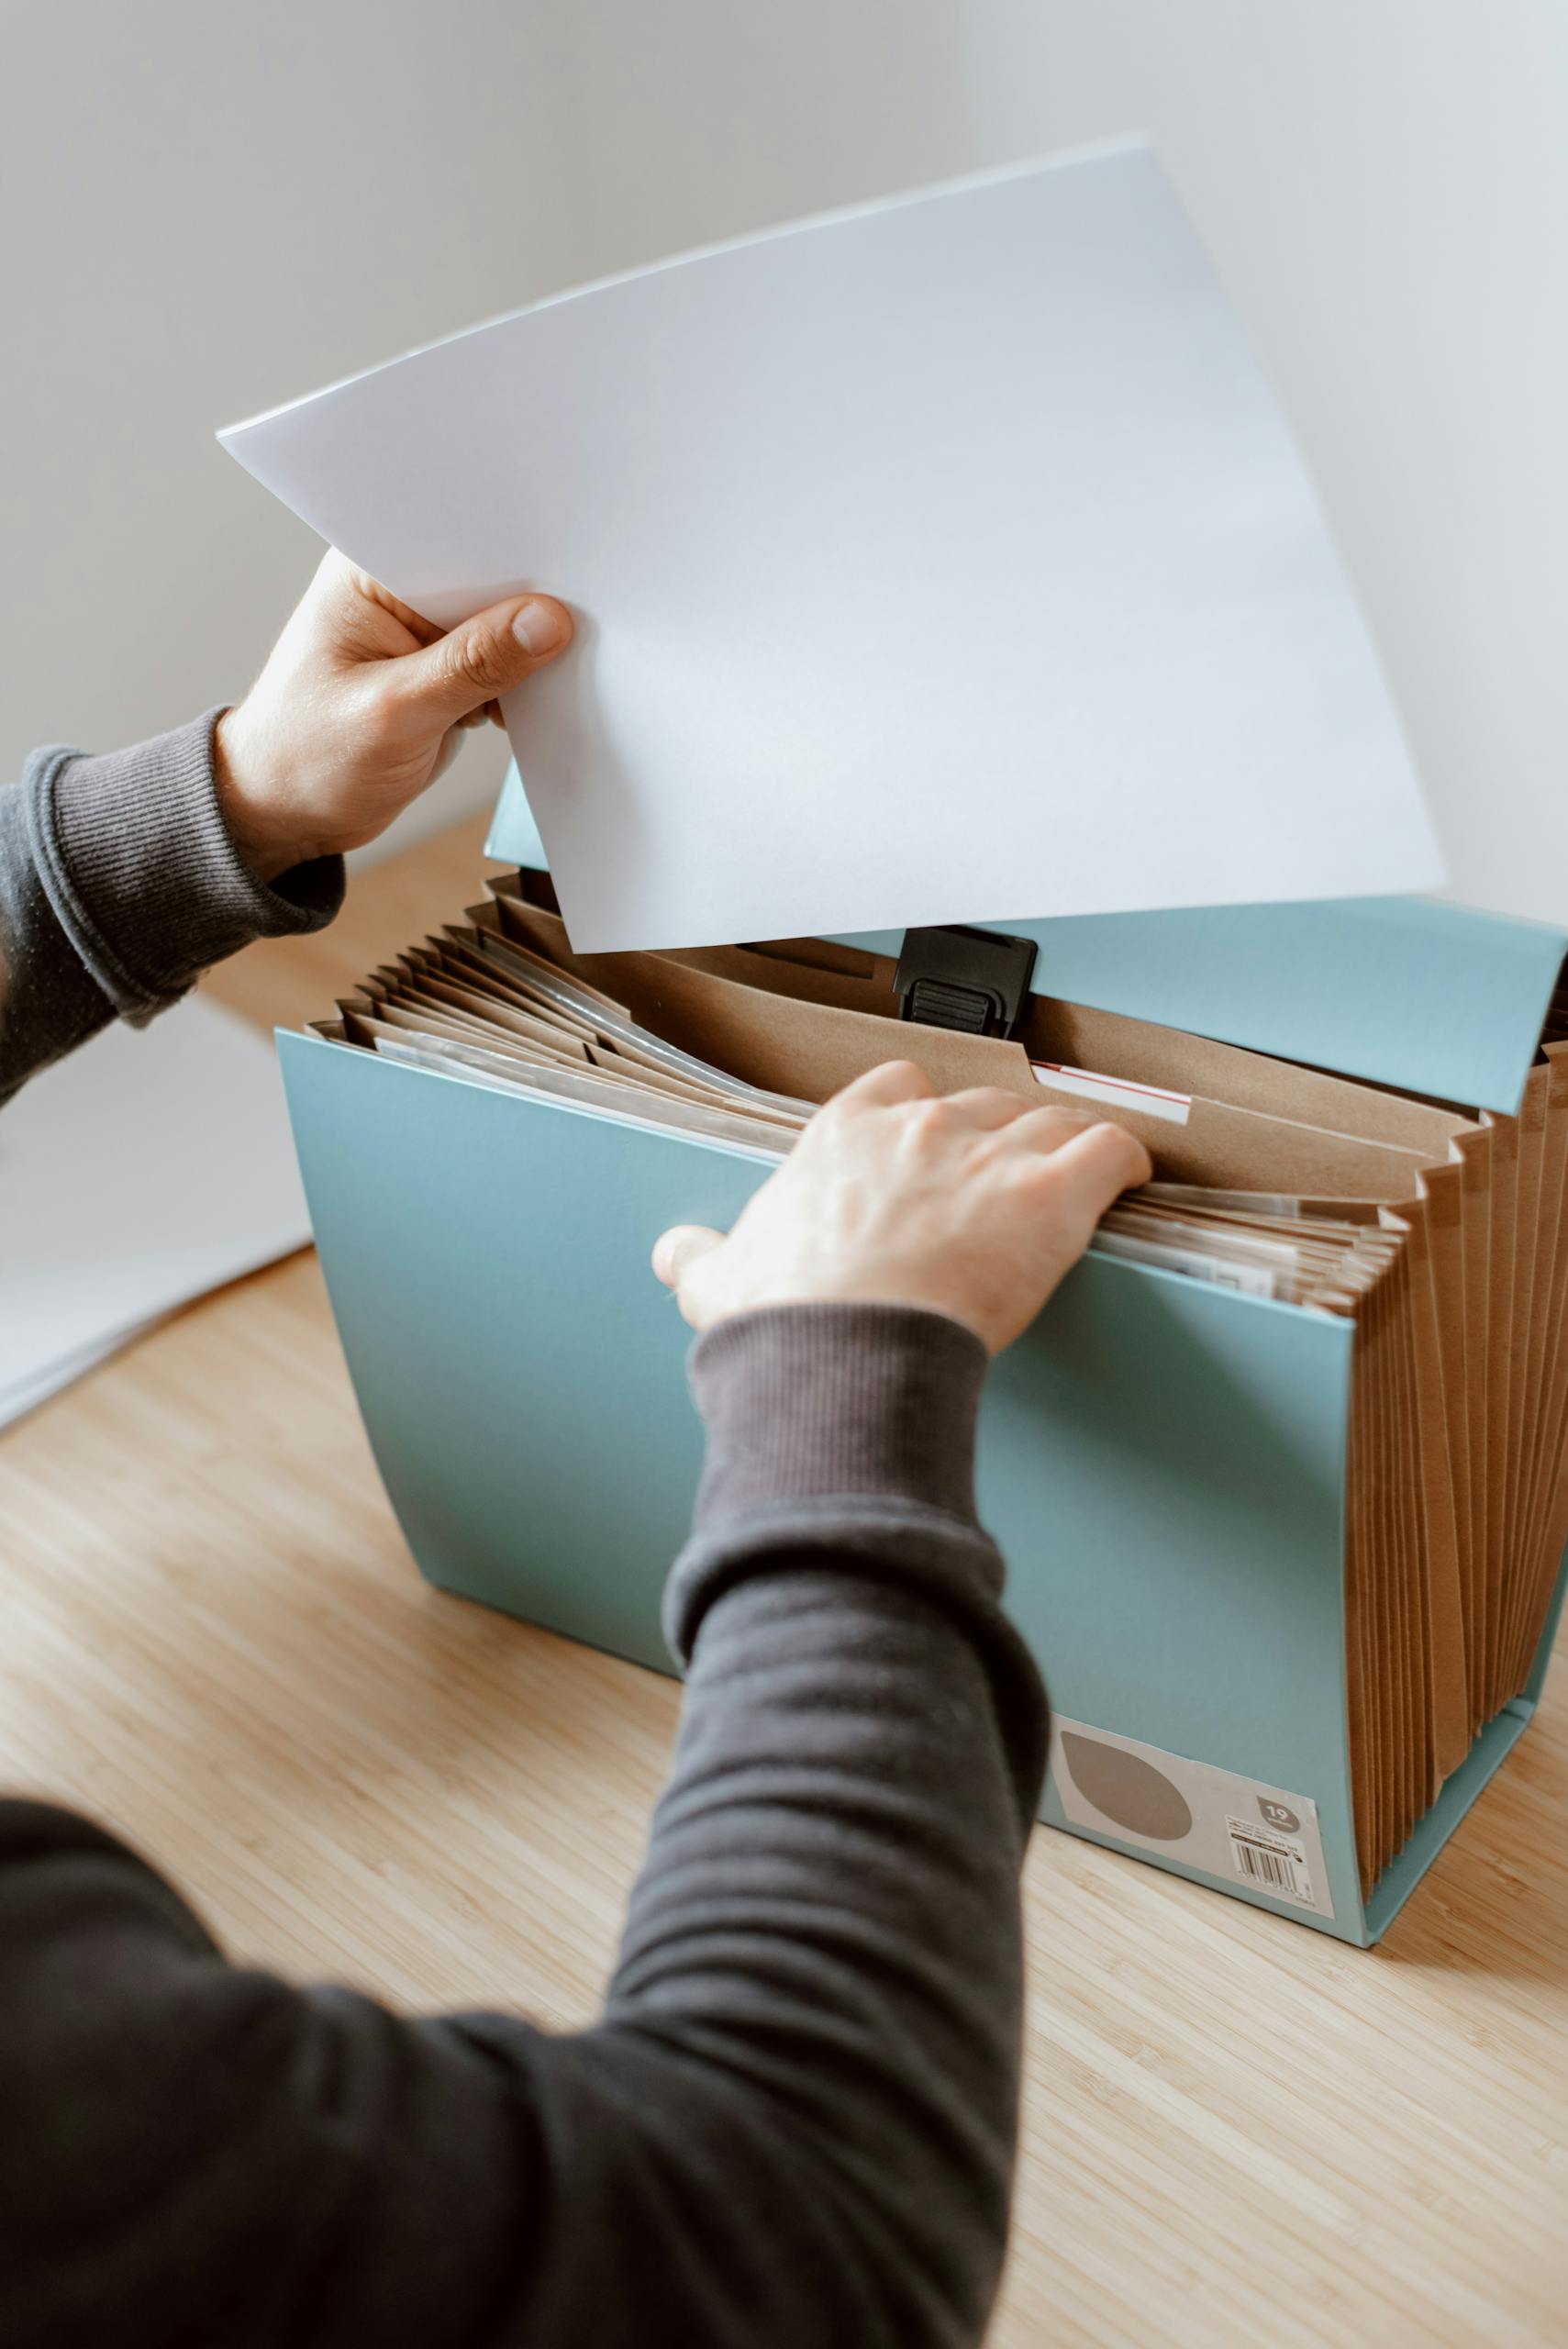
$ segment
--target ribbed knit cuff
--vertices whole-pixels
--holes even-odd
[[[976,1419],[988,1357],[976,1336],[943,1314],[893,1305],[821,1303],[765,1308],[730,1318],[698,1341],[690,1362],[694,1397],[707,1431],[706,1461],[693,1522],[695,1534],[709,1538],[738,1519],[773,1510],[781,1504],[820,1497],[873,1497],[933,1508],[974,1523],[973,1462]]]
[[[227,830],[217,797],[212,746],[217,709],[183,728],[120,751],[90,757],[64,749],[35,753],[28,773],[29,826],[35,859],[53,908],[77,952],[123,1017],[145,1016],[184,991],[202,970],[259,937],[316,931],[331,919],[341,904],[345,879],[340,857],[300,864],[271,888],[250,874]]]
[[[760,1576],[819,1569],[898,1587],[942,1614],[974,1644],[991,1678],[1018,1803],[1020,1836],[1027,1839],[1044,1771],[1046,1706],[1037,1665],[1001,1605],[1005,1564],[974,1516],[973,1462],[977,1413],[987,1364],[982,1342],[961,1325],[938,1313],[884,1305],[817,1304],[768,1308],[735,1317],[704,1337],[692,1352],[691,1384],[707,1431],[707,1455],[691,1538],[677,1559],[664,1594],[664,1635],[678,1663],[691,1662],[705,1619],[731,1594]]]

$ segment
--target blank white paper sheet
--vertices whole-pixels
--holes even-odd
[[[587,287],[444,342],[223,433],[231,453],[329,540],[443,627],[521,587],[554,591],[579,615],[573,651],[509,699],[507,726],[574,945],[586,952],[1118,910],[1405,892],[1438,884],[1442,869],[1380,666],[1287,426],[1152,154],[1131,145],[831,217]]]
[[[309,1243],[310,1225],[294,1153],[275,1051],[269,1037],[227,1010],[195,995],[139,1030],[117,1024],[33,1080],[0,1117],[0,1426],[17,1418],[192,1298]]]

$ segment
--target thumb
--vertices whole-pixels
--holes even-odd
[[[551,596],[533,595],[495,606],[460,624],[425,650],[402,655],[393,665],[400,698],[427,717],[432,727],[444,729],[519,685],[528,675],[555,658],[571,642],[574,626],[566,607]]]
[[[693,1270],[723,1244],[724,1235],[713,1229],[679,1225],[665,1231],[656,1242],[652,1253],[652,1268],[661,1281],[680,1295],[684,1311],[689,1300],[681,1294]]]

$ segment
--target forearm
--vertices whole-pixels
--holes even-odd
[[[24,2349],[65,2349],[104,2337],[304,2349],[345,2341],[725,2349],[974,2349],[1003,2259],[1013,2159],[1021,1994],[1018,1872],[1043,1767],[1044,1705],[1032,1665],[998,1610],[999,1560],[969,1512],[969,1467],[984,1354],[957,1325],[893,1308],[804,1306],[728,1323],[699,1350],[696,1386],[710,1417],[710,1463],[695,1538],[671,1583],[672,1624],[693,1658],[675,1769],[658,1814],[603,2019],[587,2032],[552,2038],[506,2014],[408,2021],[344,1991],[306,1991],[228,1966],[169,1887],[103,1832],[35,1806],[0,1806],[0,2336]]]
[[[217,800],[210,713],[201,720],[149,742],[97,758],[58,748],[35,752],[19,785],[0,794],[0,1099],[117,1016],[139,1024],[179,997],[203,969],[258,936],[316,929],[331,918],[342,897],[342,867],[338,858],[297,868],[271,888],[254,880],[230,839]]]
[[[1045,1719],[1037,1674],[998,1605],[1002,1564],[972,1514],[973,1423],[984,1364],[981,1347],[954,1323],[898,1308],[818,1307],[757,1314],[723,1325],[698,1351],[695,1383],[709,1420],[709,1458],[694,1541],[671,1584],[670,1625],[680,1648],[695,1647],[676,1763],[634,1899],[606,2017],[651,2035],[672,2059],[665,2098],[732,2105],[792,2155],[787,2168],[804,2223],[844,2235],[835,2298],[810,2299],[810,2270],[795,2275],[802,2303],[779,2316],[823,2340],[969,2343],[979,2340],[1001,2266],[1013,2166],[1022,1983],[1018,1875],[1043,1773]],[[770,2288],[788,2302],[787,2256]]]

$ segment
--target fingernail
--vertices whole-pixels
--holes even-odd
[[[513,633],[519,645],[532,656],[540,656],[554,649],[562,635],[560,620],[553,607],[538,598],[523,605],[512,622]]]

